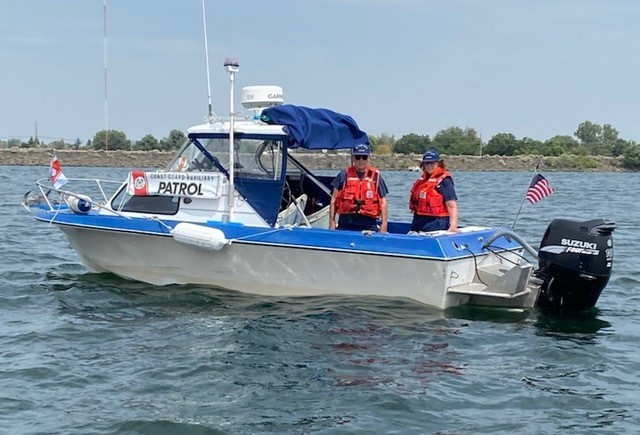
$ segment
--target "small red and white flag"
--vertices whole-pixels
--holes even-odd
[[[177,171],[182,172],[186,170],[188,166],[187,161],[187,157],[185,156],[181,156],[178,162],[177,169]]]
[[[544,198],[554,193],[555,191],[550,185],[546,178],[540,174],[535,174],[528,189],[525,197],[531,204],[535,204]]]
[[[68,180],[62,172],[61,165],[55,154],[53,154],[50,164],[50,180],[54,188],[58,189],[68,182]]]
[[[141,170],[135,170],[130,172],[128,181],[127,190],[127,194],[134,196],[149,196],[149,184],[147,179],[146,172]]]

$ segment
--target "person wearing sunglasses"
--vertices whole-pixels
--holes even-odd
[[[452,177],[440,156],[437,150],[432,149],[425,152],[422,158],[421,165],[423,172],[422,176],[414,183],[410,193],[409,207],[413,214],[413,219],[410,231],[421,232],[444,230],[452,232],[458,232],[458,215],[457,198]]]
[[[371,150],[369,144],[358,144],[352,150],[351,166],[342,170],[330,184],[333,188],[330,206],[330,216],[329,229],[360,231],[378,231],[377,220],[381,221],[379,229],[381,233],[387,233],[387,204],[386,197],[388,189],[379,170],[370,165]],[[340,217],[336,223],[336,213]]]

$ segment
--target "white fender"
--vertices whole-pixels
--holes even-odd
[[[92,205],[92,201],[88,196],[84,195],[74,195],[76,196],[67,195],[65,199],[70,209],[76,213],[83,214],[88,213],[91,209]]]
[[[171,234],[176,242],[186,245],[210,251],[218,251],[228,244],[229,242],[222,231],[218,229],[190,223],[179,223],[174,228]]]

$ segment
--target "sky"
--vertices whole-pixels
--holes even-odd
[[[572,135],[582,121],[613,125],[623,139],[640,141],[640,0],[205,0],[213,110],[218,116],[229,114],[229,77],[222,66],[226,57],[238,58],[241,66],[236,78],[236,108],[240,107],[240,88],[251,85],[281,85],[286,103],[331,109],[352,116],[366,133],[395,135],[396,139],[408,133],[433,136],[440,130],[453,126],[474,128],[485,142],[501,131],[544,141],[556,135]],[[107,0],[107,90],[105,99],[103,0],[0,0],[0,140],[15,137],[25,140],[37,133],[41,140],[86,141],[105,128],[123,131],[133,141],[150,134],[161,140],[173,129],[183,130],[202,122],[208,111],[207,85],[201,0]]]

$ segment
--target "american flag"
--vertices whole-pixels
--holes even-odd
[[[544,198],[554,193],[555,190],[551,187],[546,178],[540,174],[536,173],[533,178],[530,185],[525,197],[531,204],[535,204]]]

